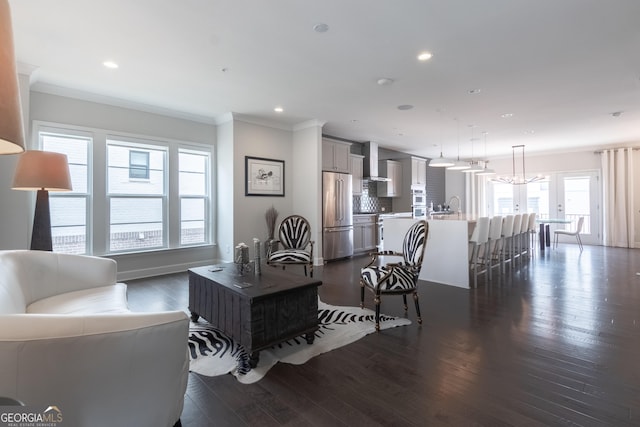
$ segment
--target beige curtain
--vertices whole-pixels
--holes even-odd
[[[633,148],[619,148],[619,149],[602,150],[601,160],[603,175],[603,195],[604,207],[603,211],[604,231],[604,246],[610,246],[634,248],[635,233],[634,226],[634,185],[633,178],[634,174],[633,163]]]
[[[478,216],[487,216],[486,188],[489,180],[486,176],[477,176],[473,173],[465,173],[465,206],[464,211],[468,214]]]

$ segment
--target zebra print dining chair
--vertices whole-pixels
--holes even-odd
[[[404,303],[405,314],[407,310],[407,294],[412,294],[414,299],[418,324],[422,323],[418,299],[417,284],[422,264],[428,233],[428,223],[424,220],[420,220],[411,226],[404,237],[402,253],[387,251],[372,253],[372,259],[368,265],[362,269],[360,282],[361,290],[361,308],[364,308],[364,300],[365,288],[373,292],[375,305],[375,331],[380,331],[380,304],[382,295],[402,295]],[[378,261],[380,257],[389,257],[391,256],[404,258],[401,262],[379,265]]]
[[[283,219],[279,227],[278,234],[279,239],[274,242],[277,249],[273,250],[271,245],[268,245],[267,260],[267,265],[276,266],[282,266],[283,271],[287,265],[303,265],[305,276],[307,275],[307,265],[309,268],[309,275],[313,278],[313,251],[314,241],[311,240],[311,228],[309,222],[303,217],[299,215],[292,215]]]

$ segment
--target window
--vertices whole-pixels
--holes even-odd
[[[149,180],[149,152],[137,151],[129,151],[129,179],[140,179]]]
[[[208,242],[209,231],[207,226],[208,208],[209,204],[208,191],[210,157],[208,152],[182,149],[179,152],[179,185],[180,207],[180,245],[204,244]]]
[[[142,250],[165,247],[165,214],[168,197],[166,187],[166,162],[167,148],[163,146],[141,144],[131,141],[113,140],[107,139],[107,192],[109,219],[109,252],[116,252]],[[136,177],[144,179],[131,180],[133,169]],[[134,164],[135,159],[135,168],[130,167]]]
[[[62,153],[67,155],[73,191],[67,192],[50,192],[49,197],[53,251],[74,254],[84,254],[89,253],[89,247],[91,231],[89,218],[90,182],[89,155],[92,142],[92,138],[87,136],[75,135],[66,132],[46,131],[42,130],[39,134],[40,146],[43,150]]]
[[[105,130],[34,121],[40,149],[67,154],[73,189],[71,192],[49,192],[53,247],[54,252],[99,255],[163,250],[210,244],[213,236],[212,185],[213,166],[212,149],[206,145],[128,135],[114,135]]]

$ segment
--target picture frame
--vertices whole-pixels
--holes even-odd
[[[245,196],[260,196],[285,197],[285,164],[284,160],[245,156]]]

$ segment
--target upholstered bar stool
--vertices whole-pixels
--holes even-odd
[[[527,254],[528,243],[527,238],[527,233],[529,218],[529,213],[523,213],[522,215],[520,227],[517,238],[517,254],[519,255],[520,265],[522,265],[523,261]]]
[[[521,224],[522,220],[522,214],[515,214],[513,221],[513,226],[511,238],[509,239],[510,243],[509,248],[510,254],[510,258],[512,262],[512,266],[515,266],[515,264],[519,258],[519,254],[517,248],[517,243],[520,231]]]
[[[470,272],[473,278],[474,287],[477,287],[477,279],[480,274],[485,274],[485,283],[487,282],[488,266],[485,261],[488,259],[488,247],[489,227],[490,221],[489,217],[480,217],[477,221],[471,237],[469,241],[470,245],[470,254],[469,258],[470,266]]]
[[[512,261],[509,251],[512,241],[514,217],[513,215],[508,215],[504,218],[503,223],[501,236],[502,244],[501,242],[500,259],[501,268],[503,275],[506,271],[506,263]]]
[[[537,230],[536,229],[536,220],[537,214],[534,212],[529,214],[529,218],[527,230],[528,253],[530,259],[535,253]]]
[[[496,267],[498,267],[498,273],[500,273],[500,256],[501,246],[503,242],[502,239],[502,234],[503,220],[502,216],[495,216],[490,219],[489,232],[487,258],[485,261],[486,268],[488,269],[488,277],[490,282],[492,279],[492,270]]]

